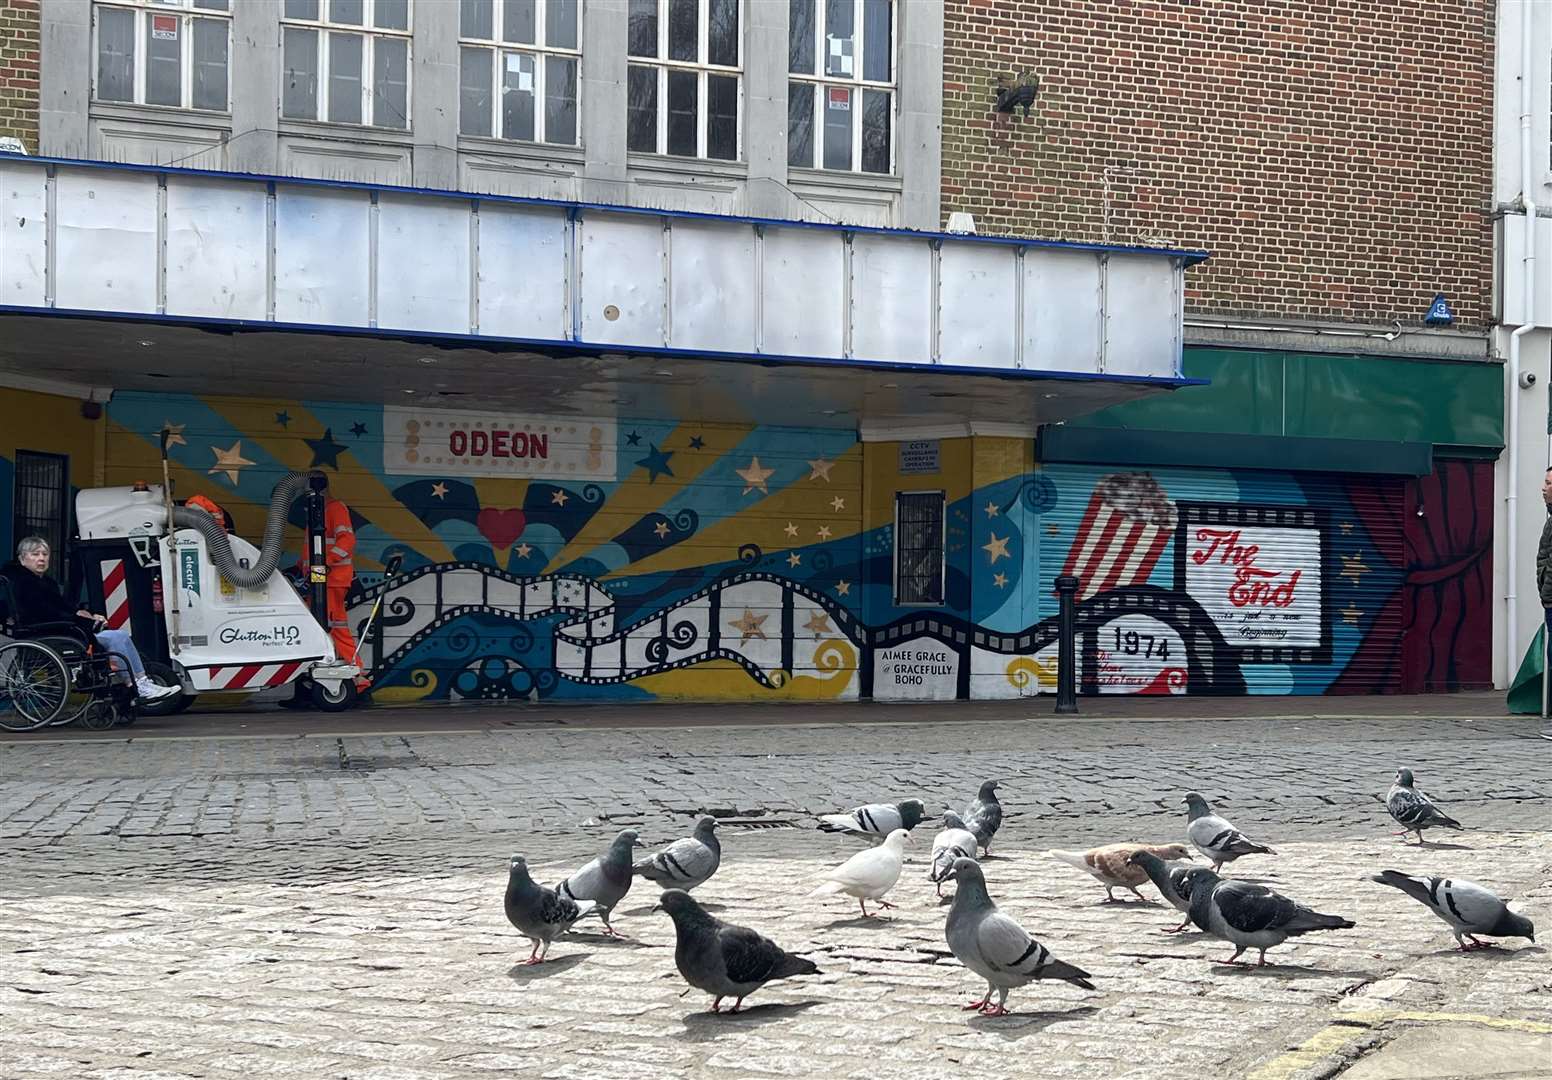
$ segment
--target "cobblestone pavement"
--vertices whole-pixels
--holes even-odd
[[[1552,1059],[1552,972],[1544,947],[1521,940],[1491,954],[1454,954],[1445,926],[1402,895],[1362,880],[1381,867],[1467,876],[1497,888],[1552,934],[1552,762],[1537,721],[1401,718],[1385,721],[1012,722],[499,731],[315,737],[5,742],[0,759],[0,1076],[39,1077],[534,1077],[1148,1077],[1184,1071],[1203,1077],[1327,1077],[1420,1024],[1492,1022],[1525,1039],[1526,1077]],[[528,947],[506,924],[499,903],[508,855],[519,850],[550,880],[594,853],[626,821],[655,843],[679,835],[702,809],[725,817],[723,870],[698,892],[732,917],[812,956],[825,974],[766,988],[743,1017],[710,1017],[673,971],[671,926],[640,884],[618,912],[628,945],[580,932],[558,942],[543,968],[517,968]],[[1010,816],[986,870],[993,895],[1059,955],[1094,973],[1097,992],[1039,985],[1014,992],[1009,1019],[972,1018],[956,1007],[982,989],[945,951],[941,909],[922,874],[932,829],[918,828],[892,919],[860,921],[845,903],[807,898],[819,872],[856,850],[856,841],[811,831],[812,813],[906,794],[961,805],[985,776],[1000,776]],[[1355,917],[1358,930],[1311,936],[1273,952],[1281,967],[1242,973],[1206,962],[1231,951],[1198,935],[1162,936],[1174,913],[1149,905],[1102,905],[1103,889],[1039,851],[1118,839],[1179,839],[1179,794],[1199,789],[1244,829],[1281,852],[1235,864],[1313,906]],[[1420,852],[1392,838],[1380,799],[1399,764],[1472,828]]]

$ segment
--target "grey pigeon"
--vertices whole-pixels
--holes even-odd
[[[963,819],[951,809],[942,814],[945,828],[937,834],[933,841],[928,879],[936,884],[938,897],[942,897],[942,884],[951,874],[954,861],[961,857],[975,858],[978,848],[978,839],[965,826]]]
[[[1182,922],[1176,927],[1163,929],[1163,933],[1180,933],[1191,923],[1189,913],[1191,898],[1197,888],[1211,888],[1222,880],[1215,872],[1204,867],[1196,867],[1165,861],[1150,851],[1142,850],[1131,855],[1128,861],[1144,870],[1166,901],[1183,914]]]
[[[619,833],[604,854],[594,859],[556,885],[556,892],[575,901],[592,900],[609,936],[619,936],[610,923],[610,916],[613,910],[629,891],[633,880],[633,849],[640,845],[636,830],[626,829]]]
[[[841,813],[822,815],[818,827],[821,831],[850,833],[882,839],[897,829],[911,830],[925,818],[925,806],[920,800],[908,799],[896,804],[869,804]]]
[[[1002,807],[995,794],[1000,785],[998,781],[988,780],[981,785],[976,798],[966,809],[963,817],[969,830],[975,834],[984,853],[989,854],[989,844],[1002,823],[1003,815]]]
[[[1246,948],[1257,948],[1260,953],[1259,966],[1266,966],[1265,951],[1283,942],[1289,937],[1322,930],[1353,928],[1357,924],[1344,917],[1321,914],[1264,886],[1240,880],[1222,880],[1212,887],[1193,888],[1189,910],[1190,920],[1201,929],[1236,946],[1234,953],[1224,964],[1239,965],[1238,958]]]
[[[1252,841],[1225,819],[1214,814],[1204,798],[1199,793],[1187,793],[1183,801],[1188,807],[1187,839],[1213,863],[1212,868],[1216,873],[1226,863],[1250,853],[1277,854],[1271,848]]]
[[[509,880],[504,899],[504,907],[507,918],[516,929],[534,943],[533,951],[524,964],[542,963],[554,938],[566,932],[579,919],[592,911],[595,905],[591,900],[578,902],[534,881],[522,856],[514,854],[510,863]]]
[[[981,865],[972,858],[957,858],[951,875],[957,883],[956,893],[945,922],[945,936],[950,949],[964,966],[987,981],[987,991],[983,998],[964,1007],[991,1016],[1007,1015],[1006,1002],[1010,989],[1041,979],[1059,979],[1089,990],[1095,989],[1086,972],[1070,964],[1054,959],[1046,948],[1030,936],[1014,919],[1000,912],[988,894]],[[995,1005],[990,1002],[993,992],[999,995]]]
[[[1449,925],[1457,943],[1463,951],[1494,947],[1492,943],[1477,941],[1475,934],[1499,937],[1523,936],[1534,942],[1534,926],[1530,919],[1510,911],[1504,901],[1485,887],[1463,879],[1412,876],[1388,869],[1369,879],[1396,888],[1422,903]]]
[[[721,846],[715,835],[717,820],[710,816],[702,816],[698,820],[692,836],[675,841],[633,867],[635,873],[665,888],[693,889],[708,880],[720,866]]]
[[[691,986],[714,996],[710,1011],[719,1012],[722,998],[736,997],[731,1013],[739,1013],[744,998],[772,980],[820,973],[812,961],[791,954],[751,929],[721,921],[710,914],[687,892],[673,888],[664,893],[659,904],[673,919],[676,935],[675,962],[681,974]]]
[[[1423,844],[1423,829],[1440,826],[1459,830],[1465,828],[1460,823],[1442,812],[1427,795],[1415,789],[1413,775],[1410,769],[1403,768],[1397,771],[1395,782],[1388,792],[1386,806],[1393,819],[1404,827],[1398,835],[1404,838],[1410,832],[1416,832],[1419,844]]]

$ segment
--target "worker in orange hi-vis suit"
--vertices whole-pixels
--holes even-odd
[[[326,594],[329,631],[339,660],[348,663],[356,658],[357,644],[348,620],[346,597],[354,578],[353,560],[356,538],[349,509],[343,502],[331,496],[325,496],[324,552],[327,569]],[[371,682],[364,674],[356,679],[358,690],[366,690]],[[312,547],[309,534],[304,548],[303,563]]]

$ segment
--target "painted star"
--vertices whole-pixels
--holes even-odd
[[[845,506],[845,500],[841,497],[837,496],[831,500],[832,509],[838,512],[844,510]]]
[[[741,494],[747,494],[756,489],[768,495],[767,480],[775,473],[774,469],[761,467],[757,456],[753,456],[749,466],[743,469],[735,470],[736,474],[744,480],[746,485]]]
[[[691,450],[699,450],[705,448],[705,442],[701,436],[697,435],[691,437],[688,445]]]
[[[666,537],[669,533],[670,529],[666,521],[660,521],[654,528],[655,534],[660,538]]]
[[[365,424],[358,421],[350,428],[351,433],[358,438],[367,434],[368,430]]]
[[[207,471],[207,475],[224,473],[229,484],[237,485],[241,467],[255,465],[254,462],[243,457],[241,453],[242,442],[238,439],[231,448],[224,450],[212,445],[211,450],[216,459],[216,464]]]
[[[993,582],[996,587],[1003,588],[1007,585],[1008,580],[1005,574],[999,572],[994,575]]]
[[[822,479],[829,483],[830,479],[830,471],[836,462],[822,458],[806,461],[812,470],[808,479],[813,480]]]
[[[804,628],[814,635],[827,634],[835,632],[829,623],[828,616],[821,612],[814,612],[804,625]]]
[[[634,430],[627,434],[626,439],[628,445],[633,446],[639,445],[641,438],[640,433]]]
[[[275,423],[283,428],[287,428],[291,420],[288,411],[279,411],[274,414],[275,419]]]
[[[439,499],[444,499],[448,492],[448,486],[443,482],[439,481],[434,483],[431,492],[432,496]]]
[[[531,546],[525,543],[521,543],[514,550],[518,557],[523,559],[527,559],[533,550]]]
[[[167,443],[169,447],[177,445],[188,445],[182,433],[187,424],[173,424],[165,419],[162,428],[167,434]]]
[[[999,512],[999,508],[995,502],[989,502],[984,509],[988,519],[997,516]]]
[[[787,537],[796,537],[798,534],[798,527],[793,523],[789,521],[784,528],[784,532]]]
[[[674,476],[668,460],[673,456],[673,451],[662,452],[655,444],[649,444],[650,451],[647,456],[635,462],[636,466],[646,468],[649,474],[649,483],[655,482],[656,478],[660,475]]]
[[[788,555],[787,560],[789,567],[794,568],[798,567],[801,562],[801,555],[795,552]]]
[[[1011,537],[998,538],[993,531],[989,544],[982,545],[981,549],[988,552],[991,564],[995,564],[999,558],[1012,558],[1007,548],[1007,544]]]
[[[845,596],[849,595],[850,583],[843,580],[837,582],[834,587],[837,594],[841,596]]]
[[[328,428],[320,439],[303,439],[314,455],[308,468],[317,468],[327,466],[338,470],[338,455],[349,448],[334,441],[331,428]]]
[[[832,535],[831,530],[828,526],[821,526],[816,531],[816,535],[818,539],[825,540],[830,539]]]
[[[553,505],[564,506],[570,494],[564,490],[558,489],[552,493],[551,501]]]
[[[1352,607],[1340,609],[1343,618],[1343,622],[1352,625],[1357,625],[1359,619],[1364,613],[1363,611]]]
[[[1363,562],[1361,553],[1353,555],[1342,555],[1343,567],[1338,576],[1351,578],[1355,587],[1361,586],[1361,576],[1371,570]]]
[[[731,621],[730,625],[741,633],[740,645],[746,643],[753,637],[757,637],[763,640],[768,640],[766,635],[762,628],[763,623],[768,619],[769,614],[756,616],[750,609],[746,608],[741,619]]]

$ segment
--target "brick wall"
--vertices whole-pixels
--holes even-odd
[[[0,136],[18,136],[31,154],[38,151],[40,16],[40,0],[0,0]]]
[[[946,0],[942,211],[971,210],[982,233],[1022,233],[1070,240],[1155,243],[1211,249],[1213,259],[1188,273],[1188,309],[1198,314],[1418,323],[1437,290],[1447,294],[1460,325],[1482,325],[1490,315],[1492,231],[1489,217],[1494,0],[1151,0]],[[1030,114],[997,131],[992,107],[997,76],[1025,71],[1039,76],[1039,92]]]

